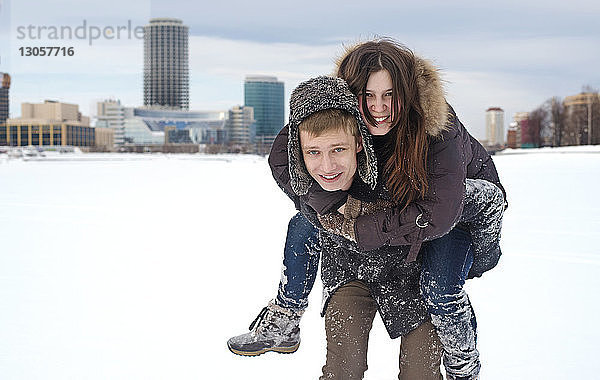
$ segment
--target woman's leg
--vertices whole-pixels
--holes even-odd
[[[467,295],[463,288],[465,281],[473,260],[473,254],[471,248],[471,238],[469,232],[455,228],[446,235],[438,239],[426,243],[423,247],[423,269],[421,279],[421,291],[431,314],[432,322],[436,329],[444,349],[444,364],[448,379],[476,379],[480,369],[479,354],[476,347],[476,322],[474,313]]]
[[[468,278],[477,277],[496,266],[501,256],[500,239],[503,215],[505,210],[505,204],[504,195],[499,187],[492,183],[481,179],[466,179],[464,205],[461,219],[461,223],[467,227],[472,237],[473,261]]]
[[[318,229],[311,224],[301,213],[297,213],[289,222],[285,246],[281,279],[279,285],[276,300],[276,304],[285,308],[298,310],[302,310],[306,308],[308,304],[308,296],[311,291],[315,281],[318,269],[320,249],[318,238]]]
[[[322,369],[323,373],[320,379],[341,379],[345,380],[362,379],[364,373],[367,369],[367,353],[369,333],[371,329],[373,320],[377,310],[376,302],[371,298],[369,290],[365,284],[359,281],[354,281],[340,287],[330,298],[325,315],[325,324],[327,344],[327,354],[326,363]]]
[[[431,322],[425,322],[402,338],[400,350],[400,370],[398,380],[443,380],[440,368],[442,353],[442,346],[434,327]]]

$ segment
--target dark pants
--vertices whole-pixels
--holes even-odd
[[[345,380],[362,379],[367,368],[367,354],[369,334],[377,309],[375,301],[371,298],[369,290],[365,284],[359,281],[352,281],[338,289],[331,297],[325,315],[325,325],[327,341],[327,356],[321,379],[341,379]],[[426,322],[421,325],[401,339],[399,365],[400,369],[398,380],[441,380],[442,376],[440,372],[441,356],[441,345],[431,322]]]
[[[463,288],[473,261],[473,253],[471,247],[471,238],[469,233],[458,228],[454,228],[447,235],[424,244],[422,249],[423,261],[423,268],[421,278],[421,291],[429,310],[432,320],[444,349],[443,359],[448,379],[472,379],[478,375],[480,367],[479,354],[476,347],[476,319],[468,297]]]

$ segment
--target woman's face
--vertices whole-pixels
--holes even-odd
[[[359,95],[359,108],[361,113],[370,133],[374,135],[385,135],[391,130],[393,117],[391,104],[392,104],[393,85],[391,77],[388,71],[384,69],[370,75],[367,82],[366,90],[364,94]],[[369,124],[363,112],[362,102],[366,101],[369,112],[376,122],[376,125]]]

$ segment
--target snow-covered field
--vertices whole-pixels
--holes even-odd
[[[250,156],[150,155],[77,155],[48,157],[43,161],[0,160],[0,379],[317,379],[325,357],[323,321],[318,314],[321,284],[317,283],[302,324],[302,345],[294,355],[267,354],[253,358],[234,356],[225,348],[228,337],[244,332],[259,311],[276,292],[286,225],[295,209],[273,182],[265,158]],[[600,148],[564,151],[498,155],[494,157],[511,202],[505,218],[503,238],[504,255],[498,268],[481,278],[468,282],[468,291],[478,316],[480,350],[482,357],[482,379],[600,379],[597,362],[600,351],[600,201]],[[371,334],[367,379],[393,379],[397,374],[399,342],[390,340],[378,318]]]

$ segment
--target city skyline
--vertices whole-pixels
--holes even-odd
[[[576,1],[572,3],[531,1],[524,3],[486,4],[464,1],[447,4],[437,2],[421,5],[404,2],[383,5],[376,10],[357,2],[320,4],[322,11],[315,13],[313,1],[296,12],[284,14],[284,5],[269,2],[190,5],[180,1],[135,1],[127,3],[89,1],[85,4],[62,0],[52,7],[29,0],[4,2],[0,8],[0,19],[9,21],[0,30],[8,35],[10,53],[7,57],[5,44],[1,46],[0,71],[9,72],[13,78],[11,93],[11,117],[17,117],[20,102],[35,102],[51,99],[78,103],[85,114],[94,114],[95,102],[108,98],[120,99],[125,106],[142,106],[143,72],[143,41],[133,38],[95,40],[91,46],[87,40],[60,40],[42,41],[17,38],[16,27],[32,25],[81,25],[84,19],[88,25],[105,26],[144,26],[152,17],[177,17],[190,27],[190,110],[224,110],[243,103],[243,82],[246,75],[273,75],[285,83],[286,107],[291,90],[302,81],[314,76],[332,72],[335,59],[343,52],[343,45],[379,35],[395,38],[439,66],[446,85],[447,97],[468,129],[478,138],[485,137],[485,110],[491,106],[502,106],[509,121],[516,112],[531,110],[552,96],[564,97],[579,93],[584,85],[600,88],[600,77],[593,63],[600,61],[599,36],[593,22],[600,14],[600,5],[589,1]],[[22,46],[41,46],[42,43],[76,48],[74,57],[20,57],[17,49]],[[263,6],[270,6],[270,12],[262,12]],[[336,13],[336,20],[327,16]]]

